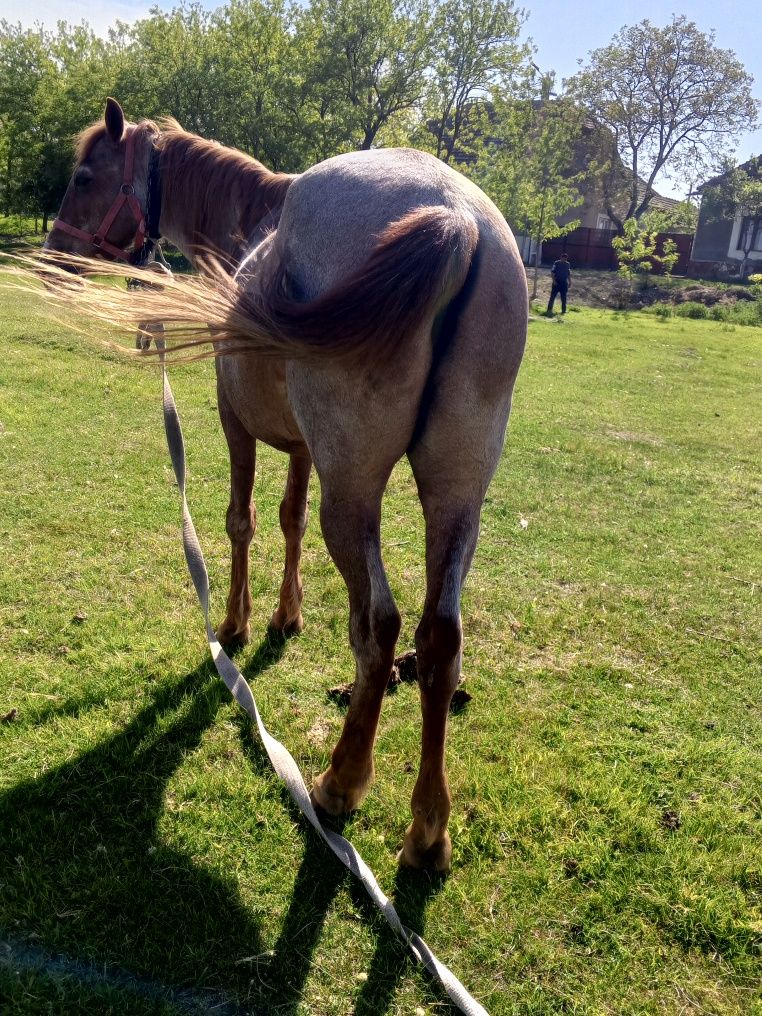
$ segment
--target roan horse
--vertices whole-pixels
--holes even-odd
[[[291,456],[280,520],[286,543],[285,573],[272,625],[283,632],[302,629],[300,554],[307,516],[307,487],[313,461],[321,484],[321,526],[327,548],[347,584],[356,678],[345,723],[328,769],[313,783],[313,802],[331,815],[356,809],[372,782],[375,735],[401,622],[381,561],[380,515],[383,492],[395,463],[406,454],[416,481],[426,526],[426,596],[415,640],[423,720],[421,762],[400,862],[447,871],[452,850],[447,829],[451,803],[444,758],[448,708],[461,671],[460,593],[474,554],[483,499],[501,454],[514,384],[525,345],[528,309],[525,276],[512,234],[494,204],[468,180],[428,154],[404,149],[362,151],[331,158],[300,175],[275,174],[244,154],[184,132],[175,122],[128,124],[118,103],[109,98],[104,120],[80,136],[73,175],[45,247],[48,252],[137,260],[146,232],[167,237],[198,265],[209,249],[239,267],[234,280],[220,271],[205,281],[122,297],[135,319],[209,323],[192,342],[214,345],[219,410],[230,453],[232,487],[226,525],[232,548],[232,573],[226,613],[217,633],[221,643],[249,638],[248,556],[256,519],[252,497],[257,439]]]

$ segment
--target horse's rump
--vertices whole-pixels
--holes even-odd
[[[470,213],[441,205],[416,209],[386,226],[366,262],[339,284],[313,300],[301,303],[292,287],[288,264],[281,262],[258,291],[242,293],[238,308],[259,328],[280,339],[289,356],[300,358],[329,353],[336,357],[361,356],[379,367],[391,360],[400,344],[459,291],[465,280],[478,242],[478,226]]]

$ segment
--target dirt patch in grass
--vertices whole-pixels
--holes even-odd
[[[663,446],[664,442],[662,438],[652,435],[623,430],[606,429],[607,436],[628,443],[645,444],[657,447]]]
[[[661,303],[676,305],[688,302],[700,303],[708,307],[755,301],[755,295],[749,286],[733,285],[680,278],[667,279],[652,275],[642,288],[636,286],[630,305],[630,309],[639,309]],[[622,281],[615,271],[573,269],[572,284],[568,297],[569,309],[576,306],[615,309],[621,306]],[[543,267],[538,278],[538,292],[534,302],[541,307],[546,306],[550,296],[551,280],[549,267]],[[532,287],[532,269],[528,269],[530,292]],[[556,301],[556,310],[560,312],[560,304]]]

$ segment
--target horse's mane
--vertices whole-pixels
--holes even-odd
[[[243,239],[250,236],[260,221],[271,211],[281,205],[294,176],[289,174],[272,172],[256,159],[236,149],[228,148],[185,131],[174,118],[162,118],[158,124],[144,119],[136,127],[158,134],[156,146],[162,153],[162,187],[167,197],[181,202],[184,207],[192,209],[196,232],[201,236],[212,237],[218,234],[222,203],[235,210],[238,229]],[[87,158],[95,145],[106,133],[105,124],[101,121],[84,129],[76,138],[75,158],[77,165]]]
[[[160,121],[160,134],[156,144],[162,155],[162,186],[168,198],[182,201],[185,207],[193,209],[193,218],[196,230],[200,235],[213,236],[218,232],[222,202],[236,209],[239,228],[243,237],[248,237],[267,214],[281,205],[295,176],[272,172],[256,159],[236,149],[226,147],[184,131],[176,121],[168,118]]]

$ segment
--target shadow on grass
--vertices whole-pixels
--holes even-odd
[[[122,730],[65,763],[0,794],[0,914],[4,935],[83,960],[113,965],[175,985],[214,984],[241,995],[249,993],[249,972],[231,964],[231,956],[262,952],[260,928],[241,903],[235,882],[210,871],[182,852],[163,844],[157,826],[165,809],[167,784],[188,754],[194,752],[228,694],[209,659],[192,672],[156,690],[152,700]],[[267,638],[246,668],[251,677],[278,660],[285,646]]]
[[[261,988],[256,993],[257,1001],[267,1007],[277,1005],[278,1014],[293,1016],[297,1013],[311,965],[311,959],[320,938],[327,914],[342,887],[347,887],[355,907],[372,930],[376,943],[376,949],[354,1011],[357,1016],[381,1016],[391,1010],[400,981],[413,969],[420,969],[408,949],[391,929],[362,886],[337,859],[304,818],[283,784],[279,784],[281,798],[304,841],[304,853],[280,936],[266,967],[261,964],[257,967]],[[404,925],[424,937],[425,913],[429,900],[443,888],[447,876],[399,868],[396,874],[392,900]],[[240,735],[243,749],[254,769],[267,779],[272,775],[272,766],[258,738],[253,722],[240,713]],[[456,1012],[435,980],[424,974],[429,984],[427,1001],[443,1013]],[[348,818],[328,819],[330,829],[344,834]]]
[[[207,660],[194,671],[156,689],[150,702],[120,731],[70,760],[0,794],[0,937],[50,957],[51,976],[58,956],[71,958],[72,977],[83,981],[85,968],[104,970],[104,987],[145,995],[145,978],[166,986],[170,995],[185,987],[218,992],[251,1014],[274,1012],[296,1016],[315,952],[332,902],[345,884],[377,939],[376,953],[358,1001],[357,1014],[386,1013],[412,960],[362,890],[302,818],[284,788],[281,795],[304,840],[304,853],[275,949],[267,954],[259,924],[242,904],[235,880],[210,870],[187,854],[163,843],[157,826],[166,807],[167,786],[187,755],[195,751],[229,694]],[[421,931],[426,903],[437,887],[423,875],[399,871],[394,894],[404,922]],[[243,668],[251,681],[282,657],[287,639],[270,631]],[[246,717],[241,713],[241,739],[252,767],[271,778],[271,766]],[[255,969],[232,959],[248,955],[258,957]]]
[[[355,1016],[374,1016],[387,1013],[391,1008],[399,985],[404,976],[413,969],[420,969],[409,951],[384,921],[379,921],[376,949],[368,973],[368,977],[356,1002]],[[391,898],[403,924],[425,939],[425,912],[430,899],[440,891],[445,884],[446,876],[434,873],[429,874],[401,866],[396,873],[394,889]],[[436,1012],[443,1014],[457,1012],[449,1004],[443,990],[436,980],[424,974],[429,986],[427,1002],[437,1007]],[[377,912],[358,884],[352,893],[356,904],[361,907],[366,918],[377,917]]]

